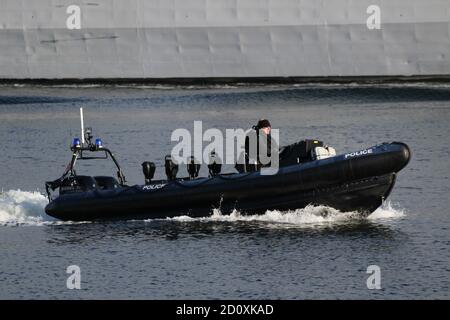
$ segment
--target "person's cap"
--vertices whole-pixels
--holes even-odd
[[[271,127],[271,126],[270,122],[266,119],[260,119],[257,124],[257,127],[260,128]]]

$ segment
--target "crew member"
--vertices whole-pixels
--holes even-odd
[[[269,167],[271,163],[261,163],[262,157],[267,159],[271,157],[271,152],[272,148],[278,148],[276,142],[272,139],[271,134],[271,126],[270,122],[266,119],[260,119],[256,125],[247,133],[245,140],[245,164],[247,172],[256,171],[261,169],[261,167]]]

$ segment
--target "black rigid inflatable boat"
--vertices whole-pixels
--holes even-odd
[[[193,173],[190,178],[178,179],[172,174],[176,166],[168,159],[166,163],[167,180],[152,181],[155,169],[154,163],[143,162],[146,185],[126,185],[125,178],[119,165],[111,151],[103,146],[100,140],[92,144],[89,138],[89,143],[85,144],[75,141],[72,147],[72,160],[63,176],[57,180],[45,183],[50,202],[45,209],[47,214],[62,220],[85,221],[104,219],[142,219],[171,217],[183,215],[194,217],[211,215],[214,208],[219,208],[222,214],[230,214],[235,208],[242,214],[259,214],[269,210],[288,210],[302,208],[308,205],[326,205],[342,211],[359,211],[363,215],[368,215],[380,206],[389,195],[394,185],[397,173],[407,165],[411,156],[410,148],[402,142],[383,143],[363,150],[333,156],[323,159],[314,159],[311,155],[314,144],[323,145],[319,140],[305,140],[283,148],[280,154],[280,168],[275,175],[262,175],[260,171],[222,174],[211,164],[209,177],[198,178],[198,165],[188,167],[188,171]],[[103,158],[111,157],[118,169],[118,180],[112,177],[101,177],[81,176],[76,174],[74,168],[77,159],[89,160],[99,158],[91,155],[97,152],[104,153]],[[53,197],[52,191],[59,189],[59,195]]]

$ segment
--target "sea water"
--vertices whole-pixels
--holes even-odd
[[[410,83],[370,84],[335,84],[186,86],[109,85],[57,86],[16,85],[0,87],[0,298],[137,299],[350,299],[450,298],[450,242],[449,159],[450,85],[441,83]],[[48,201],[43,194],[45,181],[57,178],[63,171],[71,157],[69,148],[72,138],[79,135],[79,107],[84,107],[85,126],[93,128],[95,137],[101,137],[105,145],[114,151],[130,183],[144,183],[140,165],[145,159],[157,163],[156,177],[164,178],[163,157],[171,151],[170,133],[177,128],[193,129],[193,121],[202,120],[204,129],[249,128],[260,118],[268,118],[274,128],[280,128],[280,144],[285,145],[306,138],[320,139],[341,153],[353,152],[386,141],[403,141],[412,148],[412,161],[399,174],[393,192],[384,205],[365,219],[356,212],[340,212],[332,208],[314,206],[288,211],[268,211],[262,215],[246,216],[237,211],[228,216],[214,209],[210,217],[194,218],[183,216],[165,219],[106,222],[62,222],[45,215],[44,208]],[[79,163],[79,173],[115,175],[113,164],[95,161],[91,163]],[[79,266],[81,290],[67,288],[68,266]],[[369,289],[368,281],[372,264],[380,267],[381,289]],[[224,166],[224,172],[233,172],[232,166]],[[201,175],[207,175],[207,167],[202,166]],[[182,167],[180,175],[187,174]]]

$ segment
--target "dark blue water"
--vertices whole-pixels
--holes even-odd
[[[198,298],[241,299],[293,299],[450,298],[450,211],[449,194],[450,170],[449,161],[450,85],[429,83],[367,85],[327,85],[176,87],[166,86],[152,87],[90,86],[80,87],[0,86],[0,187],[3,191],[0,197],[0,298],[99,298],[194,299]],[[399,174],[397,183],[386,205],[367,219],[348,213],[338,213],[326,208],[329,215],[322,217],[323,208],[310,208],[289,212],[272,211],[260,216],[241,217],[238,212],[228,218],[216,213],[211,218],[197,219],[186,218],[98,223],[61,223],[44,214],[43,182],[61,174],[70,158],[68,147],[73,136],[79,135],[79,109],[83,106],[87,123],[116,154],[130,183],[143,183],[140,162],[150,160],[162,166],[164,157],[171,149],[170,135],[175,128],[193,129],[194,120],[203,120],[203,128],[248,128],[258,119],[264,117],[271,120],[273,127],[280,128],[281,144],[288,144],[304,138],[318,138],[335,147],[338,153],[357,150],[386,141],[402,141],[409,144],[413,152],[411,163]],[[368,265],[379,265],[381,272],[381,290],[369,290],[366,285]],[[81,270],[81,290],[68,290],[66,267],[77,264]],[[112,173],[113,166],[97,162],[79,167],[79,172]],[[158,168],[157,177],[164,177],[162,169]]]

